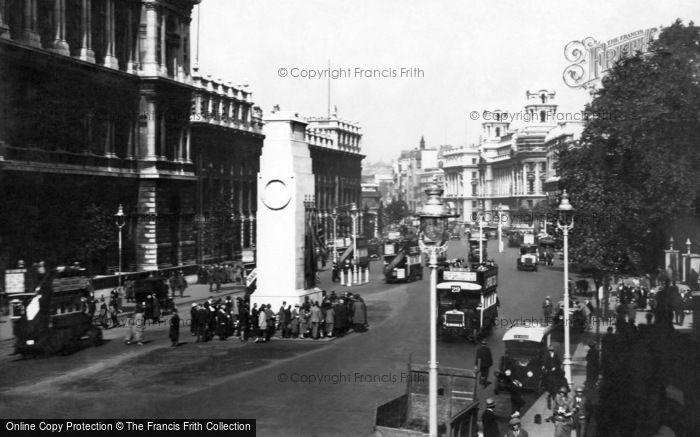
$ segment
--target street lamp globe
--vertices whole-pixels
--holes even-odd
[[[557,208],[559,225],[563,227],[570,227],[573,225],[573,221],[575,210],[569,201],[569,197],[567,192],[564,189],[561,196],[561,201],[559,207]]]
[[[420,216],[420,241],[427,246],[442,246],[447,240],[447,220],[450,215],[449,211],[446,210],[441,198],[443,191],[435,182],[429,187],[425,191],[428,197],[426,202],[423,207]]]
[[[120,204],[118,208],[118,210],[116,214],[114,214],[116,226],[120,228],[124,226],[125,222],[125,214],[124,214],[122,205]]]

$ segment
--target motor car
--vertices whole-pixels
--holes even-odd
[[[552,325],[544,326],[538,323],[523,323],[512,327],[503,335],[503,342],[505,347],[504,354],[501,358],[496,375],[496,384],[494,388],[494,395],[503,390],[508,391],[515,379],[522,384],[522,389],[534,392],[538,394],[542,393],[545,383],[542,369],[547,350],[551,343]]]
[[[524,244],[520,246],[520,255],[516,261],[517,265],[516,266],[519,271],[523,270],[536,271],[538,270],[538,247],[534,245],[528,244]]]

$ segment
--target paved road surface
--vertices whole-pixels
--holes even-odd
[[[256,418],[259,435],[318,436],[325,435],[369,435],[372,431],[375,407],[404,393],[406,385],[405,377],[408,360],[427,363],[429,354],[428,305],[429,268],[425,270],[425,279],[414,283],[384,285],[380,277],[380,262],[373,264],[372,284],[353,288],[368,302],[370,331],[331,341],[278,341],[267,344],[242,343],[234,339],[195,344],[184,329],[181,337],[188,343],[176,348],[168,348],[167,326],[147,329],[148,344],[125,346],[121,340],[125,328],[107,330],[107,345],[83,350],[71,355],[31,360],[2,356],[3,373],[0,377],[0,416],[10,418],[40,417],[139,418]],[[516,249],[506,248],[505,254],[498,254],[496,241],[489,241],[489,252],[499,265],[499,288],[502,324],[488,340],[496,362],[504,350],[500,340],[509,323],[520,318],[540,318],[542,298],[549,293],[556,300],[562,293],[563,276],[560,260],[551,268],[540,268],[539,272],[518,272],[515,268]],[[441,365],[473,368],[475,346],[465,340],[439,344],[438,358]],[[510,411],[508,395],[493,396],[493,385],[482,391],[481,399],[491,396],[498,400],[498,411],[504,415]],[[464,256],[464,242],[451,241],[448,257]],[[528,405],[536,398],[528,395]],[[335,285],[338,293],[345,288]]]

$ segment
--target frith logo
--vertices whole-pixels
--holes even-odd
[[[567,61],[572,62],[563,72],[563,79],[566,85],[572,88],[588,88],[595,87],[600,81],[605,72],[612,68],[618,60],[633,56],[637,52],[647,53],[650,44],[660,31],[656,28],[640,30],[614,38],[605,42],[599,42],[591,37],[586,38],[580,41],[573,41],[567,44],[564,51]]]

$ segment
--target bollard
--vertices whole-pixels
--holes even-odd
[[[340,285],[345,285],[344,270],[342,269],[340,269]]]
[[[349,287],[352,286],[352,271],[350,268],[347,272],[347,280],[345,285]]]
[[[365,269],[365,279],[364,283],[369,283],[369,269],[367,266]]]
[[[360,284],[360,279],[357,265],[356,265],[354,266],[353,267],[354,283],[356,285]]]

